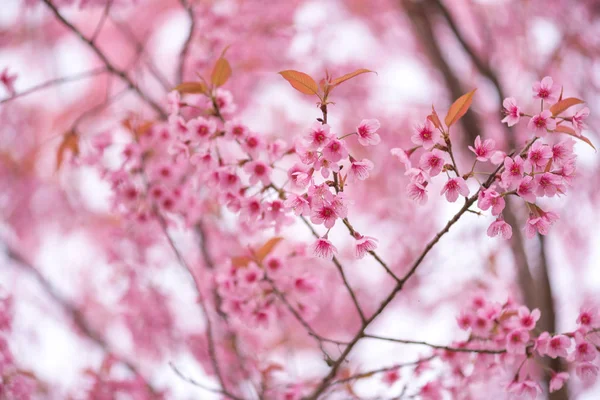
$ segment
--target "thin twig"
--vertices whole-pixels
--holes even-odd
[[[91,48],[94,53],[98,56],[109,72],[119,77],[131,87],[141,99],[142,99],[162,118],[166,119],[167,115],[164,109],[137,86],[125,72],[119,69],[112,64],[104,53],[89,39],[84,36],[81,31],[63,17],[51,0],[40,0],[47,5],[59,21],[66,27],[74,33]]]
[[[190,27],[188,35],[181,50],[179,58],[179,64],[177,72],[177,83],[181,83],[183,81],[185,74],[185,66],[190,47],[195,31],[196,21],[195,21],[193,8],[191,4],[189,4],[187,0],[180,0],[181,5],[186,9],[190,23]]]
[[[37,85],[19,93],[17,93],[7,98],[0,100],[0,104],[2,104],[44,89],[49,88],[54,86],[76,81],[103,74],[109,72],[108,68],[104,67],[100,67],[91,70],[74,75],[66,77],[62,77],[50,80]]]
[[[445,350],[451,352],[479,353],[492,354],[499,354],[507,352],[504,350],[480,349],[460,348],[448,346],[432,344],[427,342],[422,341],[410,340],[399,339],[374,335],[366,334],[362,337],[367,338],[393,342],[404,344],[423,345],[435,349]]]

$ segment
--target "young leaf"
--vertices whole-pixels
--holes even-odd
[[[435,110],[433,104],[432,106],[432,113],[427,117],[433,124],[437,129],[442,129],[442,125],[437,113]]]
[[[79,155],[79,138],[75,131],[69,131],[64,134],[63,139],[57,151],[57,161],[56,170],[58,171],[62,165],[66,151],[70,150],[74,156]]]
[[[307,74],[298,71],[292,70],[279,71],[279,74],[285,79],[297,90],[304,94],[312,95],[316,95],[320,97],[319,92],[318,86],[314,79]]]
[[[229,62],[225,58],[221,57],[217,61],[213,69],[211,76],[211,82],[217,87],[219,87],[226,83],[226,81],[231,77],[232,71]]]
[[[251,262],[251,258],[249,257],[244,256],[241,256],[237,257],[232,257],[231,261],[233,266],[237,268],[244,268]]]
[[[335,79],[331,82],[331,86],[336,86],[344,82],[357,76],[362,74],[371,72],[375,73],[377,72],[369,70],[362,68],[364,69],[359,69],[353,72],[344,75],[340,77]]]
[[[549,108],[549,109],[555,117],[568,109],[573,106],[578,104],[582,104],[585,103],[581,100],[577,98],[570,97],[563,100],[561,100],[556,103]]]
[[[458,98],[451,106],[445,118],[445,123],[448,128],[459,120],[467,111],[472,103],[472,99],[474,94],[477,89],[475,89]]]
[[[595,150],[597,151],[595,147],[592,143],[590,139],[582,135],[578,135],[575,130],[571,128],[566,126],[558,125],[554,131],[555,132],[565,133],[574,137],[581,140],[589,145]]]
[[[175,87],[174,90],[176,90],[183,94],[207,94],[208,90],[207,86],[201,82],[183,82]]]
[[[274,237],[266,242],[262,247],[255,252],[256,259],[260,262],[262,262],[273,250],[277,244],[284,238],[280,237]]]

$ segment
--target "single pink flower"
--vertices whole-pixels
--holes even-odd
[[[553,155],[552,149],[548,145],[544,144],[537,140],[532,146],[528,152],[528,159],[531,164],[535,167],[541,168],[541,169],[545,168],[548,163],[548,161],[552,159]]]
[[[383,383],[391,387],[392,385],[400,379],[400,372],[399,368],[395,368],[384,372],[382,379]]]
[[[545,173],[536,175],[535,180],[536,191],[536,195],[540,197],[544,196],[551,197],[555,196],[557,194],[564,194],[566,191],[566,187],[563,183],[563,178],[560,176],[550,172],[545,172]]]
[[[566,372],[554,373],[556,372],[552,371],[551,378],[549,385],[549,392],[553,392],[561,389],[569,378],[569,374]]]
[[[560,92],[560,87],[553,84],[553,80],[550,76],[545,76],[540,82],[536,82],[532,87],[534,98],[543,100],[550,103],[554,103],[557,102]]]
[[[587,341],[584,335],[579,332],[575,332],[575,349],[572,356],[575,361],[582,362],[586,362],[593,361],[597,355],[597,351],[595,345]]]
[[[538,114],[533,116],[530,120],[528,124],[528,129],[532,132],[538,137],[542,137],[546,136],[547,131],[552,131],[556,129],[556,121],[552,118],[552,114],[550,110],[545,110]]]
[[[309,148],[315,150],[320,148],[326,144],[334,135],[330,131],[330,126],[327,124],[322,124],[319,122],[315,122],[312,126],[307,136]]]
[[[528,308],[523,306],[518,309],[518,314],[519,322],[522,329],[531,330],[535,328],[536,323],[539,319],[541,314],[539,309],[535,309],[530,312]]]
[[[234,121],[230,121],[225,124],[224,130],[225,132],[225,137],[232,140],[242,140],[249,132],[248,128],[244,125],[238,122]]]
[[[587,128],[586,124],[583,121],[589,116],[590,112],[589,108],[587,107],[586,107],[576,112],[574,116],[572,118],[572,123],[573,127],[577,134],[581,135],[581,131]]]
[[[593,382],[597,379],[599,368],[592,363],[588,362],[577,363],[575,370],[577,375],[583,382],[588,384]]]
[[[513,126],[519,122],[521,113],[520,109],[517,105],[516,99],[512,97],[504,99],[503,104],[506,116],[501,122],[503,123],[507,123],[508,127]]]
[[[468,147],[471,151],[476,154],[478,161],[485,162],[492,156],[495,145],[495,141],[492,139],[487,139],[482,143],[480,136],[478,135],[474,142],[475,147],[469,146]]]
[[[358,136],[358,140],[361,145],[366,146],[371,145],[375,145],[379,144],[381,140],[379,134],[376,133],[380,126],[380,122],[376,119],[371,119],[367,120],[362,120],[356,130]]]
[[[312,246],[312,250],[313,254],[317,257],[326,259],[331,260],[336,253],[337,255],[337,250],[333,244],[327,239],[327,235],[316,240],[316,241]]]
[[[198,117],[188,121],[187,125],[189,133],[189,138],[194,144],[203,143],[207,142],[211,136],[215,133],[217,128],[215,120]]]
[[[544,356],[544,355],[548,354],[548,350],[549,342],[551,338],[549,333],[546,331],[544,331],[535,339],[534,344],[534,351],[537,351],[540,356]]]
[[[542,393],[542,388],[538,383],[531,380],[524,380],[526,381],[518,382],[514,381],[509,385],[508,390],[510,393],[514,393],[522,398],[527,398],[531,400],[535,400],[538,395]]]
[[[553,164],[562,166],[568,161],[576,157],[573,150],[575,143],[574,139],[567,138],[552,146],[552,158]]]
[[[351,164],[348,175],[352,181],[358,180],[365,180],[369,177],[369,173],[374,167],[373,163],[367,159],[362,159],[362,161],[359,161],[352,159]]]
[[[421,156],[419,164],[422,169],[428,172],[431,177],[438,175],[441,172],[444,165],[444,153],[438,149],[434,149],[430,152],[426,152]]]
[[[504,166],[505,170],[501,176],[502,183],[505,187],[509,189],[513,189],[517,187],[523,178],[523,175],[526,169],[529,169],[529,163],[525,161],[519,156],[513,159],[507,156],[504,161]]]
[[[294,194],[290,194],[284,203],[284,206],[289,209],[293,210],[296,216],[302,215],[306,215],[310,214],[310,205],[307,199],[303,196]]]
[[[497,216],[502,212],[505,207],[505,200],[498,192],[491,188],[484,190],[480,191],[478,197],[478,207],[482,210],[488,210],[491,206],[492,210],[492,215]]]
[[[600,326],[600,315],[599,310],[595,307],[584,308],[582,307],[580,311],[579,315],[576,321],[580,326],[580,329],[586,332],[592,329]]]
[[[525,226],[525,233],[528,238],[533,238],[538,231],[540,235],[546,235],[548,232],[551,225],[559,218],[557,214],[553,212],[543,212],[538,216],[532,214],[528,219]]]
[[[407,187],[408,197],[416,202],[420,205],[422,205],[426,203],[428,199],[427,192],[425,184],[420,183],[416,182],[412,182]]]
[[[343,142],[337,139],[331,139],[325,146],[323,149],[323,156],[329,161],[333,163],[337,162],[344,158],[348,156],[348,152]]]
[[[515,329],[507,335],[506,340],[506,348],[508,353],[515,354],[525,354],[526,348],[527,343],[529,339],[529,332],[525,329]]]
[[[503,239],[507,240],[512,237],[512,227],[507,223],[500,217],[499,217],[488,227],[487,234],[490,237],[494,237],[500,235]]]
[[[533,177],[529,176],[525,176],[521,181],[517,189],[517,194],[526,201],[530,203],[535,203],[536,197],[537,181],[535,181]]]
[[[364,236],[357,233],[355,235],[356,240],[355,245],[355,255],[357,259],[362,259],[368,252],[373,251],[377,249],[378,243],[377,239],[368,236]]]
[[[568,355],[568,350],[571,344],[571,340],[567,336],[563,335],[556,335],[549,339],[547,343],[546,353],[549,357],[553,358],[560,357],[566,358]]]
[[[323,223],[325,227],[330,228],[334,226],[337,219],[339,217],[335,209],[331,204],[323,203],[319,206],[313,206],[311,216],[311,222],[315,224],[319,224]]]
[[[435,127],[429,119],[426,119],[425,123],[421,125],[417,125],[414,130],[414,133],[411,137],[411,139],[414,144],[423,146],[424,149],[429,150],[433,148],[439,141],[439,134],[435,132]]]
[[[249,182],[252,186],[253,185],[260,181],[263,185],[267,186],[271,183],[270,179],[271,167],[267,163],[257,160],[246,163],[244,167],[245,172],[250,175]]]
[[[458,199],[459,195],[467,197],[469,194],[469,189],[465,181],[462,177],[456,177],[448,180],[443,187],[440,194],[445,194],[446,198],[449,202],[454,202]]]

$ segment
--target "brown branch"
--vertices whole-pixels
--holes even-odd
[[[108,68],[104,67],[100,67],[94,69],[71,76],[58,78],[47,81],[32,87],[24,91],[15,94],[7,98],[0,100],[0,104],[11,101],[16,99],[50,87],[80,80],[99,75],[109,72]]]
[[[51,0],[42,0],[50,9],[59,21],[66,27],[74,33],[84,42],[85,42],[98,57],[106,67],[109,72],[117,76],[130,86],[139,97],[151,107],[161,118],[166,118],[167,114],[164,109],[137,86],[126,73],[113,65],[102,51],[89,39],[84,36],[81,31],[77,29],[74,25],[65,19],[56,7]]]
[[[188,0],[180,0],[181,5],[185,8],[187,14],[190,22],[190,27],[188,35],[181,50],[179,58],[179,64],[177,72],[177,83],[182,83],[185,75],[185,66],[191,43],[195,32],[196,22],[194,17],[194,13],[192,5],[188,3]]]
[[[506,352],[506,350],[477,349],[464,348],[460,348],[441,345],[437,345],[422,341],[410,340],[399,339],[367,334],[362,337],[367,338],[393,342],[404,344],[421,345],[431,347],[429,348],[444,350],[451,352],[479,353],[492,354],[501,354]]]
[[[112,6],[113,0],[107,0],[103,13],[92,35],[90,40],[92,43],[96,40],[102,29],[103,28],[109,14],[111,6]]]

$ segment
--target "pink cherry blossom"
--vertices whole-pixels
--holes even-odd
[[[545,137],[548,131],[552,131],[556,129],[556,121],[552,118],[552,114],[549,110],[545,110],[538,114],[533,116],[530,120],[528,124],[528,129],[532,132],[539,137]]]
[[[563,165],[569,160],[573,159],[575,156],[573,153],[573,149],[575,144],[574,140],[570,138],[566,138],[557,143],[552,146],[552,158],[553,164],[558,165]]]
[[[379,144],[381,140],[379,134],[376,133],[380,126],[380,122],[376,119],[370,119],[368,120],[362,120],[360,124],[357,126],[356,131],[358,135],[358,140],[360,144],[364,146],[375,145]]]
[[[502,212],[505,207],[505,200],[498,192],[491,188],[480,191],[478,197],[478,207],[483,210],[488,210],[491,206],[492,210],[492,215],[497,216]]]
[[[435,130],[435,127],[429,119],[426,119],[425,123],[421,125],[415,126],[414,133],[411,137],[411,139],[414,144],[423,146],[424,149],[429,150],[433,148],[440,140],[439,135]]]
[[[519,122],[520,118],[521,110],[517,105],[516,98],[510,97],[503,100],[503,105],[506,116],[501,122],[503,123],[507,123],[508,127],[513,126]]]
[[[358,180],[366,180],[369,176],[369,172],[374,168],[374,164],[370,160],[366,159],[362,159],[362,161],[357,161],[352,159],[350,168],[348,174],[348,175],[352,181]]]
[[[493,139],[486,139],[483,144],[479,135],[475,138],[474,147],[468,146],[471,151],[476,154],[478,161],[485,162],[491,157],[494,152],[495,142]]]
[[[538,383],[531,380],[525,380],[521,382],[514,382],[509,385],[508,391],[514,394],[526,399],[535,400],[542,392],[542,388]]]
[[[203,143],[207,141],[211,136],[215,134],[216,130],[216,122],[213,120],[206,119],[202,117],[198,117],[191,120],[187,124],[189,132],[189,138],[195,143]]]
[[[412,182],[407,187],[408,197],[416,202],[420,205],[422,205],[426,203],[428,199],[427,192],[425,184],[420,183],[416,182]]]
[[[244,170],[250,175],[249,181],[252,186],[260,181],[263,185],[268,186],[270,183],[270,177],[271,167],[266,163],[262,161],[258,160],[256,161],[252,161],[248,163],[244,166]]]
[[[383,383],[391,387],[395,383],[400,379],[400,370],[397,368],[395,368],[384,372],[382,379]]]
[[[242,141],[249,132],[248,128],[240,122],[234,121],[230,121],[225,124],[225,137],[232,140]]]
[[[309,149],[315,150],[323,147],[328,141],[335,136],[330,132],[330,126],[327,124],[322,124],[319,122],[314,122],[307,136],[308,143]]]
[[[549,385],[549,392],[553,392],[561,389],[569,378],[569,374],[566,372],[554,373],[556,372],[552,371],[551,379]]]
[[[571,340],[567,336],[563,335],[556,335],[547,341],[546,353],[549,357],[553,358],[560,357],[566,358],[568,354],[568,350],[571,345]]]
[[[323,149],[323,156],[329,161],[333,163],[337,162],[344,158],[348,156],[348,152],[345,146],[344,142],[337,139],[331,139],[325,146]]]
[[[419,164],[422,169],[428,172],[431,177],[433,177],[441,173],[442,169],[444,165],[444,153],[438,149],[434,149],[430,152],[426,152],[421,156]]]
[[[550,226],[559,218],[557,214],[553,212],[546,212],[539,215],[530,215],[526,223],[525,228],[525,233],[528,238],[533,238],[537,232],[541,235],[546,235],[549,231]]]
[[[455,202],[458,198],[459,195],[466,197],[469,195],[469,189],[465,181],[462,177],[456,177],[448,180],[443,187],[440,194],[445,194],[446,198],[449,202]]]
[[[536,175],[535,179],[536,193],[537,196],[541,197],[543,196],[552,197],[558,194],[564,194],[566,190],[562,177],[553,173],[546,172],[542,174]]]
[[[551,158],[552,159],[553,154],[552,150],[549,145],[544,144],[540,141],[536,141],[529,150],[528,155],[528,159],[531,164],[535,167],[541,168],[545,168]]]
[[[560,92],[560,88],[558,85],[554,85],[552,77],[546,76],[540,82],[536,82],[532,87],[534,98],[543,100],[550,103],[555,103],[558,99]]]
[[[586,340],[585,336],[579,332],[575,332],[575,349],[573,353],[573,357],[575,361],[582,362],[586,362],[593,361],[597,355],[597,351],[595,345]]]
[[[534,351],[537,351],[540,356],[544,356],[544,355],[548,354],[548,350],[549,342],[551,338],[550,334],[546,331],[545,331],[538,335],[534,342]]]
[[[573,127],[576,132],[576,133],[580,135],[582,130],[586,129],[587,127],[584,121],[589,116],[590,112],[589,108],[588,107],[584,107],[584,108],[576,112],[574,116],[572,118],[572,123]]]
[[[582,307],[580,311],[579,315],[576,321],[580,326],[580,328],[585,332],[597,327],[600,327],[600,313],[597,307]]]
[[[525,176],[521,181],[517,189],[517,193],[521,198],[530,203],[534,203],[536,200],[536,190],[538,186],[537,181],[533,177],[529,176]]]
[[[577,363],[575,368],[576,374],[584,383],[592,383],[596,380],[598,375],[599,367],[589,362]]]
[[[515,329],[507,335],[506,340],[506,348],[509,353],[516,354],[525,354],[526,346],[530,338],[528,330],[524,329]]]
[[[355,235],[356,242],[355,240],[355,257],[358,259],[362,259],[368,252],[373,251],[377,249],[378,243],[377,239],[368,236],[364,236],[357,233]]]
[[[499,217],[488,227],[487,234],[490,237],[494,237],[500,235],[504,239],[509,240],[512,236],[512,227],[507,223],[500,217]]]
[[[333,244],[328,240],[326,236],[320,238],[316,240],[312,246],[312,250],[313,254],[317,257],[326,259],[331,260],[336,253],[337,255],[337,250]]]
[[[505,171],[501,174],[502,183],[506,188],[513,189],[517,187],[523,178],[524,171],[529,168],[529,163],[525,161],[519,156],[518,156],[513,159],[507,156],[504,161],[504,165]]]

